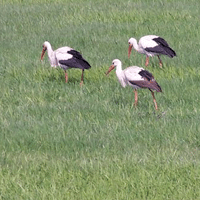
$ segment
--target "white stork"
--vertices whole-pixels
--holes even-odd
[[[134,38],[130,38],[128,41],[129,45],[128,52],[128,58],[130,58],[130,56],[132,48],[133,48],[140,53],[146,55],[146,61],[145,66],[147,67],[149,63],[149,56],[152,56],[150,57],[157,55],[159,60],[159,66],[162,67],[162,62],[159,56],[160,55],[162,54],[172,58],[175,56],[176,56],[176,52],[172,49],[171,49],[166,41],[162,38],[158,36],[154,35],[146,35],[148,36],[141,37],[138,44],[137,45],[137,40]]]
[[[135,95],[135,99],[134,106],[136,107],[138,102],[138,98],[137,89],[142,88],[148,88],[151,92],[156,111],[158,109],[156,100],[154,94],[155,93],[151,90],[155,90],[158,92],[162,92],[162,90],[161,88],[155,80],[152,74],[146,70],[143,69],[143,68],[136,66],[132,66],[122,70],[122,64],[120,60],[116,59],[112,61],[112,64],[106,73],[107,76],[116,66],[116,74],[118,79],[122,86],[122,87],[126,87],[126,85],[129,85],[133,87]]]
[[[68,80],[68,75],[66,70],[69,68],[77,68],[82,69],[82,73],[80,85],[84,84],[83,83],[83,79],[84,69],[88,69],[91,68],[90,64],[85,60],[79,52],[67,46],[56,49],[58,50],[53,51],[53,50],[50,43],[47,41],[45,41],[43,45],[43,48],[41,56],[41,60],[42,60],[47,49],[48,55],[48,56],[51,66],[57,68],[55,67],[59,66],[64,69],[65,73],[65,81],[67,84]]]

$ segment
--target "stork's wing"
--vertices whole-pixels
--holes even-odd
[[[152,74],[146,70],[141,70],[138,75],[142,76],[141,77],[141,80],[130,80],[129,82],[134,85],[136,85],[142,88],[147,88],[155,90],[158,92],[162,92],[162,89],[161,88],[155,80]]]
[[[155,90],[158,92],[162,92],[162,89],[161,88],[155,80],[151,81],[129,81],[130,83],[137,86],[141,88],[147,88]]]
[[[146,70],[141,70],[139,73],[139,74],[143,79],[147,79],[149,81],[154,79],[153,75],[148,71]]]
[[[82,67],[82,69],[87,69],[91,68],[90,64],[85,60],[79,52],[73,49],[67,52],[72,55],[73,55],[73,58],[77,60],[75,61],[78,62]]]
[[[159,37],[159,36],[152,35],[148,35],[143,37],[142,37],[139,42],[139,46],[143,48],[145,51],[159,54],[166,54],[167,56],[166,52],[163,47],[165,46],[162,44],[166,44],[168,45],[165,40]]]
[[[67,46],[59,48],[56,50],[55,51],[56,55],[58,53],[65,54],[69,51],[73,49],[72,48]]]
[[[139,40],[139,46],[140,46],[145,49],[146,48],[152,48],[158,45],[158,43],[153,39],[158,38],[158,36],[152,35],[148,35],[143,37]]]
[[[75,58],[70,58],[72,59],[63,60],[59,60],[59,63],[64,70],[66,70],[68,68],[77,68],[84,69],[84,67],[80,64],[79,60],[78,60]]]
[[[130,66],[132,67],[129,67],[123,70],[124,72],[125,78],[129,81],[136,80],[140,80],[138,81],[143,80],[145,79],[138,73],[142,70],[144,70],[143,68],[135,66]]]
[[[176,52],[168,46],[164,46],[163,44],[159,44],[156,46],[151,48],[149,47],[150,48],[145,48],[146,51],[149,52],[160,54],[166,55],[172,58],[175,56],[176,56]]]
[[[61,60],[68,60],[72,58],[73,56],[70,54],[69,54],[65,51],[61,52],[56,52],[56,55],[55,55],[58,62]]]
[[[66,69],[65,66],[68,68],[74,68],[87,69],[91,68],[90,64],[86,61],[78,51],[71,49],[71,50],[64,54],[65,55],[59,54],[58,55],[58,61],[60,65],[62,65],[61,67],[64,69]],[[62,58],[63,55],[63,60]]]
[[[158,37],[153,39],[157,44],[162,44],[164,46],[169,47],[168,43],[162,38],[161,37]]]
[[[168,55],[168,53],[167,53],[165,48],[162,47],[164,46],[160,44],[154,47],[149,47],[144,49],[148,52],[150,52],[159,54]]]

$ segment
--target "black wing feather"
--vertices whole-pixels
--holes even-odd
[[[141,74],[142,78],[145,78],[149,81],[155,78],[153,76],[149,71],[145,70],[141,70],[139,73],[140,76]]]
[[[156,43],[161,44],[164,46],[169,47],[168,43],[162,38],[160,37],[155,38],[153,39]]]
[[[154,53],[166,55],[172,58],[175,56],[176,56],[176,52],[169,47],[163,46],[162,44],[158,44],[160,45],[150,48],[145,48],[146,51]]]
[[[176,52],[171,48],[170,48],[168,43],[162,38],[160,37],[155,38],[153,39],[158,45],[154,47],[145,48],[146,51],[160,54],[166,55],[172,58],[175,56],[176,56]]]
[[[158,83],[155,80],[152,74],[146,70],[142,70],[138,73],[142,76],[143,79],[144,77],[144,80],[138,81],[128,81],[132,84],[137,86],[141,88],[147,88],[155,90],[158,92],[162,92],[162,90]]]
[[[71,51],[66,52],[72,55],[73,57],[71,59],[65,60],[60,60],[59,62],[61,65],[65,65],[66,66],[66,68],[63,66],[61,67],[66,70],[68,66],[70,68],[74,68],[87,69],[91,68],[90,64],[86,61],[78,51],[74,50],[69,50]]]
[[[175,56],[176,56],[176,52],[172,49],[170,48],[168,44],[163,38],[159,37],[157,38],[152,39],[158,44],[158,45],[154,47],[150,48],[145,48],[146,51],[160,54],[166,55],[172,58]]]
[[[83,59],[82,54],[81,56],[80,52],[77,51],[73,49],[69,51],[66,53],[70,54],[79,59]]]

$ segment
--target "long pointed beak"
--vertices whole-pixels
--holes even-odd
[[[107,75],[116,67],[113,65],[111,65],[108,70],[105,74]]]
[[[43,48],[41,55],[41,61],[42,61],[45,53],[47,49],[48,48],[44,47]]]
[[[132,45],[129,45],[128,52],[128,58],[130,58],[132,47]]]

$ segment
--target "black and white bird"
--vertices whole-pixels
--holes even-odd
[[[140,53],[146,55],[146,59],[145,66],[148,66],[149,62],[149,57],[152,56],[150,57],[157,55],[159,60],[159,66],[162,67],[162,63],[163,64],[159,56],[160,55],[166,55],[171,58],[174,58],[172,57],[176,56],[176,52],[172,49],[171,49],[166,41],[162,38],[158,36],[154,35],[148,35],[140,38],[139,42],[137,45],[137,40],[134,38],[130,38],[128,41],[129,45],[128,52],[128,58],[130,58],[130,56],[132,48],[133,48]]]
[[[135,95],[135,99],[134,106],[136,107],[138,102],[138,98],[137,89],[142,88],[148,88],[151,92],[156,111],[158,108],[157,103],[155,98],[153,90],[157,91],[158,92],[162,92],[162,90],[161,88],[155,80],[152,74],[146,70],[143,69],[143,68],[136,66],[132,66],[122,70],[122,64],[120,60],[116,59],[115,58],[112,62],[112,65],[111,65],[106,73],[107,76],[115,67],[116,69],[116,75],[122,87],[127,87],[125,86],[130,85],[134,90]]]
[[[82,70],[81,80],[80,85],[84,84],[83,83],[83,80],[84,70],[87,69],[91,68],[90,64],[85,60],[79,52],[67,46],[56,49],[58,50],[53,51],[53,50],[50,43],[47,41],[45,41],[43,45],[43,48],[41,56],[41,60],[42,60],[47,49],[48,55],[48,56],[51,66],[57,68],[55,67],[59,66],[64,69],[65,73],[65,81],[67,84],[68,80],[68,75],[66,70],[69,68],[78,68]]]

